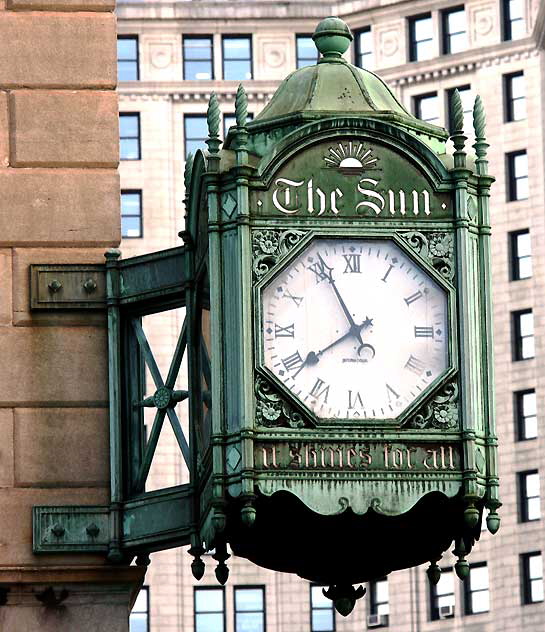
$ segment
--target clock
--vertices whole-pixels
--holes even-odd
[[[396,419],[435,383],[449,366],[448,294],[434,278],[392,239],[315,238],[265,285],[261,293],[262,364],[306,407],[321,419]]]

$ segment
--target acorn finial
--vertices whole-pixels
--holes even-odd
[[[318,62],[344,62],[341,56],[345,53],[353,39],[353,36],[348,26],[344,21],[337,17],[331,16],[323,20],[318,24],[312,37],[318,50],[324,56]]]

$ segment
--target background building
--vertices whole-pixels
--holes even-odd
[[[199,584],[191,577],[189,557],[184,549],[153,554],[145,591],[133,614],[133,630],[157,632],[248,632],[355,631],[384,625],[397,632],[459,631],[539,631],[545,629],[542,553],[545,537],[541,519],[539,474],[545,469],[544,430],[539,423],[545,392],[545,302],[544,136],[543,131],[545,6],[536,0],[400,1],[305,2],[135,1],[119,0],[118,5],[123,256],[129,256],[181,244],[176,233],[183,228],[183,172],[185,155],[203,144],[206,133],[206,108],[211,91],[218,93],[226,130],[232,122],[237,85],[242,81],[248,94],[250,115],[257,115],[287,73],[317,59],[310,36],[318,21],[329,14],[340,15],[353,29],[355,40],[347,55],[354,64],[378,71],[409,110],[425,121],[448,127],[450,91],[458,88],[468,115],[466,129],[471,138],[470,112],[475,94],[482,96],[487,114],[487,135],[491,145],[490,172],[498,178],[492,192],[494,303],[498,432],[500,436],[502,527],[495,537],[483,531],[481,544],[470,558],[472,565],[469,580],[463,585],[453,574],[450,554],[440,563],[445,571],[437,588],[430,591],[424,567],[398,572],[368,587],[368,595],[347,620],[333,614],[330,602],[304,580],[266,571],[239,559],[231,559],[231,577],[225,589],[215,583],[213,559]],[[184,314],[158,315],[149,334],[156,353],[167,362]],[[160,462],[153,471],[153,483],[162,488],[183,479],[184,473],[174,443],[166,438],[160,446]]]

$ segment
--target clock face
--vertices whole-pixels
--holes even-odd
[[[264,364],[295,396],[320,419],[390,419],[399,416],[448,367],[448,304],[446,292],[391,240],[317,238],[262,290],[262,340]]]

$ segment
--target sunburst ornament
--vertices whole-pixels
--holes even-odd
[[[347,142],[340,142],[335,146],[329,148],[328,154],[324,158],[325,163],[329,167],[338,169],[345,173],[360,173],[365,169],[372,169],[377,167],[377,158],[372,155],[371,149],[366,149],[364,145],[356,141],[349,141]]]

